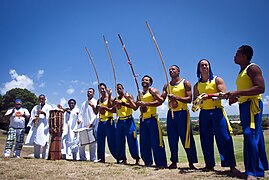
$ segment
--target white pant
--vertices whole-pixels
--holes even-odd
[[[34,144],[34,157],[36,158],[40,158],[40,151],[41,145]],[[45,146],[42,146],[42,157],[43,159],[47,159],[48,155],[48,143],[46,143]]]
[[[93,142],[95,143],[89,144],[89,149],[90,161],[94,161],[97,160],[97,142]],[[80,146],[79,149],[80,160],[87,160],[86,153],[85,154],[85,149],[86,145],[82,146]]]

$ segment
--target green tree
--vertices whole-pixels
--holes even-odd
[[[0,101],[0,102],[2,101],[0,108],[1,115],[0,126],[1,129],[7,129],[9,124],[9,120],[5,120],[3,117],[4,113],[10,108],[14,107],[14,101],[18,98],[20,98],[22,101],[22,107],[27,108],[29,112],[31,111],[34,106],[38,103],[38,98],[35,94],[30,91],[26,89],[16,88],[7,91],[5,95],[1,96]],[[28,123],[27,121],[26,123]]]

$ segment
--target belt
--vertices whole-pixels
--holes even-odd
[[[106,122],[105,121],[113,119],[113,117],[109,117],[105,119],[100,118],[101,123],[102,122]]]
[[[132,115],[128,115],[130,116],[119,117],[118,120],[124,120],[128,119],[132,117]]]
[[[155,114],[150,114],[150,116],[147,116],[143,115],[143,118],[144,120],[147,119],[158,116]]]

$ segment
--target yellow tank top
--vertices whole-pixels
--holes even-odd
[[[109,112],[110,111],[105,111],[105,114],[101,114],[100,112],[100,117],[101,121],[104,121],[110,119],[108,118],[113,118],[113,113]],[[101,105],[108,107],[108,100],[107,100],[103,102],[102,101]]]
[[[218,92],[216,84],[216,76],[214,76],[213,80],[205,82],[198,82],[198,90],[199,94],[206,93],[206,94],[210,94],[217,93]],[[204,100],[201,104],[201,109],[208,109],[221,108],[222,106],[221,100],[217,100],[207,99],[208,100]]]
[[[144,114],[143,112],[143,118],[146,119],[151,117],[152,116],[156,116],[157,108],[158,107],[148,106],[147,105],[147,110]],[[141,97],[141,101],[146,102],[153,102],[154,100],[153,96],[148,92]]]
[[[253,84],[250,77],[247,74],[247,70],[250,66],[254,64],[255,63],[252,63],[248,65],[238,76],[236,80],[237,90],[242,90],[251,88],[253,85]],[[250,99],[257,98],[257,99],[261,99],[261,94],[257,95],[249,96],[242,96],[238,98],[239,103],[243,103]]]
[[[133,112],[133,109],[131,108],[126,107],[128,106],[121,106],[120,110],[119,108],[118,111],[118,117],[122,118],[121,117],[131,116]],[[124,97],[119,101],[126,103],[129,101]]]
[[[186,96],[185,91],[184,83],[185,79],[183,79],[176,85],[170,85],[171,89],[171,94],[172,94],[179,97],[184,97]],[[173,108],[173,111],[187,110],[188,106],[187,107],[187,103],[182,103],[184,102],[176,101],[178,102],[178,106],[175,108]],[[169,109],[171,109],[170,104],[169,105]],[[168,93],[168,90],[167,91]]]

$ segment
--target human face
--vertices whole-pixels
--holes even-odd
[[[244,61],[244,57],[245,59],[246,57],[247,56],[242,53],[242,49],[240,47],[237,51],[235,56],[234,57],[234,61],[236,64],[240,64]]]
[[[180,73],[179,69],[175,66],[171,66],[169,69],[169,73],[171,78],[176,77],[178,77]]]
[[[199,65],[200,70],[201,74],[205,74],[208,73],[209,75],[209,67],[210,69],[208,61],[204,60],[202,60]]]
[[[144,77],[142,80],[142,87],[150,87],[151,85],[150,78],[148,77]]]
[[[99,88],[99,91],[102,96],[106,96],[106,90],[105,86],[101,85]]]
[[[40,96],[39,99],[39,103],[42,105],[44,105],[46,100],[45,96]]]
[[[75,105],[75,102],[74,101],[70,101],[69,103],[69,107],[70,109],[74,109]]]
[[[94,95],[94,93],[93,89],[89,89],[88,92],[87,97],[88,95],[88,99],[92,99]]]
[[[119,95],[123,95],[124,91],[122,86],[121,85],[117,85],[117,92]]]
[[[21,108],[21,102],[16,102],[15,105],[15,109],[17,109],[17,110]]]

